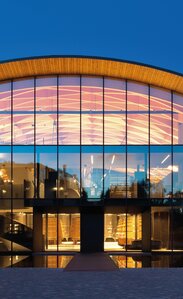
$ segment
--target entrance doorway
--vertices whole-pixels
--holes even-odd
[[[103,207],[82,207],[81,212],[81,251],[82,253],[95,252],[103,252],[104,250],[104,212]]]

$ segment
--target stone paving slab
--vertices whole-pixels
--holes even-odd
[[[0,298],[4,299],[25,298],[23,299],[58,298],[81,298],[85,299],[112,298],[129,298],[134,299],[138,298],[143,299],[168,299],[183,299],[183,285],[182,287],[183,272],[183,268],[157,269],[127,269],[111,272],[66,272],[61,269],[20,268],[19,269],[11,268],[7,269],[0,269]]]
[[[119,269],[117,266],[109,256],[108,254],[102,253],[91,253],[87,254],[78,254],[75,256],[73,258],[64,270],[67,271],[119,271]]]

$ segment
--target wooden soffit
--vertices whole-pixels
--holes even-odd
[[[22,59],[17,60],[0,62],[0,81],[9,79],[13,79],[32,76],[46,75],[65,74],[91,75],[112,77],[117,78],[121,78],[138,81],[172,90],[183,93],[183,75],[181,74],[175,73],[162,69],[155,68],[151,66],[139,64],[133,62],[113,60],[103,58],[81,57],[46,57]]]

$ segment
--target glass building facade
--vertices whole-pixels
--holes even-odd
[[[183,250],[183,107],[183,94],[160,87],[131,80],[94,75],[63,75],[58,74],[13,79],[0,82],[0,231],[0,254],[7,252],[70,251],[85,251],[86,244],[92,240],[97,232],[97,225],[101,225],[102,239],[99,235],[96,239],[103,247],[94,250],[125,251],[174,251]],[[83,231],[88,218],[94,224],[90,237],[86,237],[87,231]],[[102,220],[95,218],[99,213]]]

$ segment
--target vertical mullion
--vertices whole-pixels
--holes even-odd
[[[173,172],[174,153],[173,148],[174,150],[173,143],[173,132],[174,134],[173,127],[173,95],[174,95],[172,90],[171,93],[171,163],[172,167],[171,176],[171,185],[172,183],[171,190],[172,195],[171,198],[171,205],[170,228],[170,238],[172,239],[170,239],[172,254],[173,252],[173,185],[174,181]]]
[[[151,92],[150,85],[148,85],[148,169],[149,175],[148,192],[148,204],[150,207],[150,215],[152,213],[151,208],[152,210],[151,205],[150,188],[150,159],[150,148],[151,150],[150,143],[151,140],[150,135],[150,128],[151,130],[150,125],[150,102]],[[151,241],[152,233],[152,219],[151,215],[149,216],[151,217],[150,224],[150,239]],[[150,246],[150,252],[152,249],[150,244]],[[142,225],[143,226],[143,222]],[[143,227],[141,228],[143,229]]]
[[[56,201],[57,205],[56,206],[57,224],[57,251],[59,251],[59,219],[59,189],[58,191],[59,185],[59,75],[57,75],[57,176],[56,193]],[[57,267],[58,265],[58,259],[57,261]]]
[[[36,154],[36,77],[34,77],[34,199],[38,198],[37,197],[37,193],[38,195],[37,190],[38,192],[37,188],[38,188],[36,179],[37,171]]]
[[[149,177],[148,192],[148,200],[150,205],[150,85],[148,85],[148,173],[149,171],[148,175]]]
[[[128,98],[127,97],[127,80],[125,80],[125,111],[126,109],[125,114],[125,123],[126,127],[125,128],[126,132],[125,139],[125,157],[126,161],[125,159],[126,167],[126,173],[125,177],[126,181],[125,184],[126,182],[126,197],[125,208],[126,214],[125,212],[126,216],[125,220],[126,226],[126,251],[128,250],[127,245],[128,241],[127,228],[128,223],[127,222],[127,218],[128,206],[127,202],[128,204],[127,194],[128,196],[127,187],[128,189],[127,182],[128,184],[127,179],[127,173],[128,175],[127,168],[128,167],[127,160],[127,111],[128,107],[127,102]]]
[[[104,204],[104,195],[105,197],[104,190],[105,185],[104,182],[104,166],[105,168],[104,156],[105,152],[104,152],[105,136],[105,130],[104,125],[105,127],[105,121],[104,117],[105,117],[104,111],[105,107],[104,104],[105,106],[104,101],[105,91],[104,87],[105,89],[105,83],[104,79],[105,80],[103,76],[103,87],[102,85],[103,91],[102,99],[103,103],[103,114],[102,112],[103,116],[102,114],[103,118],[103,145],[102,147],[103,151],[102,155],[103,153],[103,187],[102,185],[103,189],[103,193],[102,191],[103,197],[102,199],[101,197],[101,199]]]
[[[11,232],[12,234],[13,224],[13,80],[11,80],[11,172],[10,170],[11,174],[10,176],[11,178],[11,218],[10,222],[11,226]],[[11,253],[13,250],[13,243],[11,240]],[[12,266],[12,256],[11,258],[11,268]]]
[[[34,148],[34,179],[33,177],[34,185],[34,195],[33,199],[34,201],[37,197],[37,183],[36,179],[37,171],[36,154],[36,77],[34,77],[34,87],[33,85],[34,91],[34,126],[33,124],[34,132],[34,146],[33,144]],[[36,228],[34,224],[34,217],[35,209],[33,206],[33,243],[34,245],[34,240],[35,232]],[[43,222],[43,217],[42,220]],[[46,245],[47,247],[47,244]]]
[[[48,212],[45,213],[46,220],[45,218],[46,222],[45,220],[46,224],[46,230],[45,228],[46,232],[46,249],[48,249]]]
[[[82,77],[80,74],[80,199],[82,202]]]

